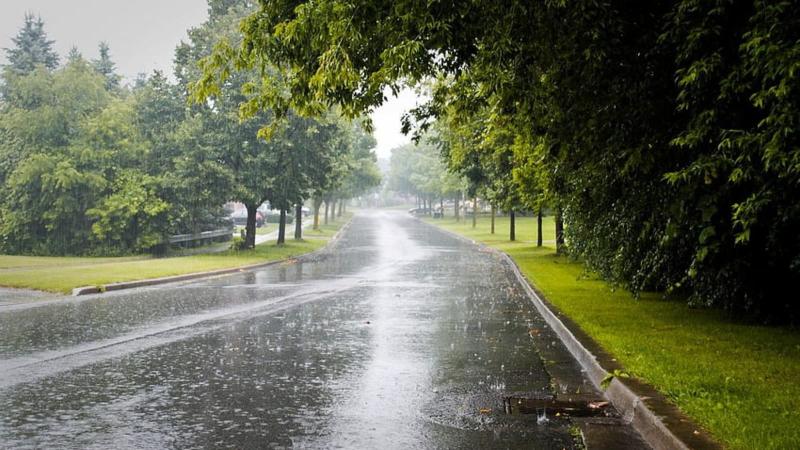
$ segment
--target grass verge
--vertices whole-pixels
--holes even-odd
[[[130,281],[178,275],[244,266],[294,257],[323,247],[334,234],[352,217],[347,215],[316,230],[305,230],[304,240],[293,241],[293,227],[288,227],[286,245],[278,246],[271,242],[264,243],[249,251],[227,251],[219,253],[165,258],[154,258],[145,256],[113,258],[68,257],[36,257],[0,255],[0,286],[33,289],[57,293],[69,293],[73,288],[83,286],[98,286],[116,282]]]
[[[489,234],[489,218],[479,218],[478,228],[472,229],[470,221],[457,223],[451,218],[426,221],[503,251],[512,257],[526,276],[549,301],[569,316],[624,366],[627,372],[655,386],[689,416],[703,426],[726,447],[736,449],[795,449],[800,441],[800,410],[797,406],[800,389],[800,333],[792,329],[741,324],[730,320],[718,311],[691,309],[681,302],[663,300],[659,293],[644,293],[638,301],[629,293],[587,274],[582,264],[555,255],[553,240],[554,230],[552,218],[546,218],[544,227],[545,247],[535,247],[536,218],[517,218],[517,242],[508,242],[508,218],[497,218],[497,234]]]

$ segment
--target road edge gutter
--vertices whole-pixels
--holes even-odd
[[[342,234],[351,224],[355,214],[352,215],[348,221],[339,228],[323,247],[310,252],[287,258],[248,265],[202,272],[198,272],[164,277],[119,282],[98,286],[86,286],[73,288],[70,296],[79,296],[95,294],[101,294],[107,292],[172,283],[226,275],[258,269],[278,264],[284,263],[291,260],[302,258],[308,258],[316,255],[328,250],[338,241]]]
[[[616,371],[622,371],[622,367],[612,356],[607,353],[573,321],[556,307],[544,299],[544,295],[538,291],[522,272],[516,262],[505,252],[415,217],[420,222],[435,228],[460,240],[487,250],[499,257],[508,265],[538,311],[586,373],[587,377],[604,396],[623,416],[654,450],[723,449],[721,445],[712,439],[710,435],[669,401],[653,387],[637,379],[613,377],[607,387],[603,390],[601,383]]]

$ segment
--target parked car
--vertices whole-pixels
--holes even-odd
[[[231,219],[234,225],[241,226],[247,226],[247,209],[241,209],[236,211],[235,211],[230,215],[230,219]],[[261,227],[265,223],[265,219],[261,212],[256,212],[256,227]]]
[[[268,210],[265,215],[265,219],[266,223],[280,223],[280,211],[276,210]],[[294,220],[294,215],[287,211],[286,218],[286,222],[289,223]]]

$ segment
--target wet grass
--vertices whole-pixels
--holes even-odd
[[[646,293],[637,300],[628,292],[614,288],[607,283],[587,275],[582,264],[555,255],[553,243],[539,249],[530,244],[535,238],[535,218],[522,218],[517,223],[518,242],[512,243],[507,240],[508,220],[498,219],[498,234],[488,234],[488,219],[479,221],[478,228],[472,229],[471,224],[448,219],[428,221],[508,253],[519,265],[523,272],[548,300],[567,314],[601,345],[618,359],[629,372],[656,387],[729,449],[795,449],[800,441],[800,410],[797,406],[800,389],[800,332],[790,329],[742,324],[729,319],[718,311],[691,309],[681,302],[664,300],[659,293]],[[547,218],[544,232],[546,240],[554,235],[552,218]]]
[[[304,240],[298,241],[292,240],[293,228],[287,228],[286,245],[278,246],[271,242],[264,243],[249,251],[227,251],[219,253],[165,258],[154,258],[145,256],[113,258],[65,257],[35,257],[0,255],[0,286],[33,289],[57,293],[69,293],[73,288],[83,286],[97,286],[116,282],[146,279],[237,267],[294,257],[323,247],[336,231],[349,220],[350,214],[326,225],[322,226],[320,230],[305,230]]]

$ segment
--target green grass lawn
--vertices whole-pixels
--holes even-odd
[[[553,242],[554,230],[552,217],[545,220],[545,248],[535,248],[536,225],[534,217],[517,220],[517,243],[508,242],[508,218],[497,220],[497,234],[489,235],[489,218],[480,218],[477,229],[471,229],[471,221],[456,223],[452,218],[427,221],[504,251],[518,263],[522,271],[548,300],[567,314],[601,345],[621,362],[628,372],[655,386],[688,415],[705,427],[713,436],[727,447],[737,449],[780,449],[799,448],[800,435],[800,332],[784,328],[757,326],[738,323],[728,319],[719,311],[691,309],[681,302],[663,300],[658,293],[645,293],[636,301],[629,292],[612,288],[609,284],[587,275],[582,264],[555,255]]]
[[[287,240],[285,245],[277,246],[273,243],[263,243],[251,251],[228,251],[220,253],[164,258],[154,258],[145,256],[112,258],[68,257],[35,257],[0,255],[0,286],[34,289],[58,293],[69,293],[73,288],[83,286],[97,286],[116,282],[137,280],[236,267],[289,258],[321,248],[350,217],[349,215],[324,226],[318,231],[306,229],[303,241],[293,241],[293,228],[287,228]]]

